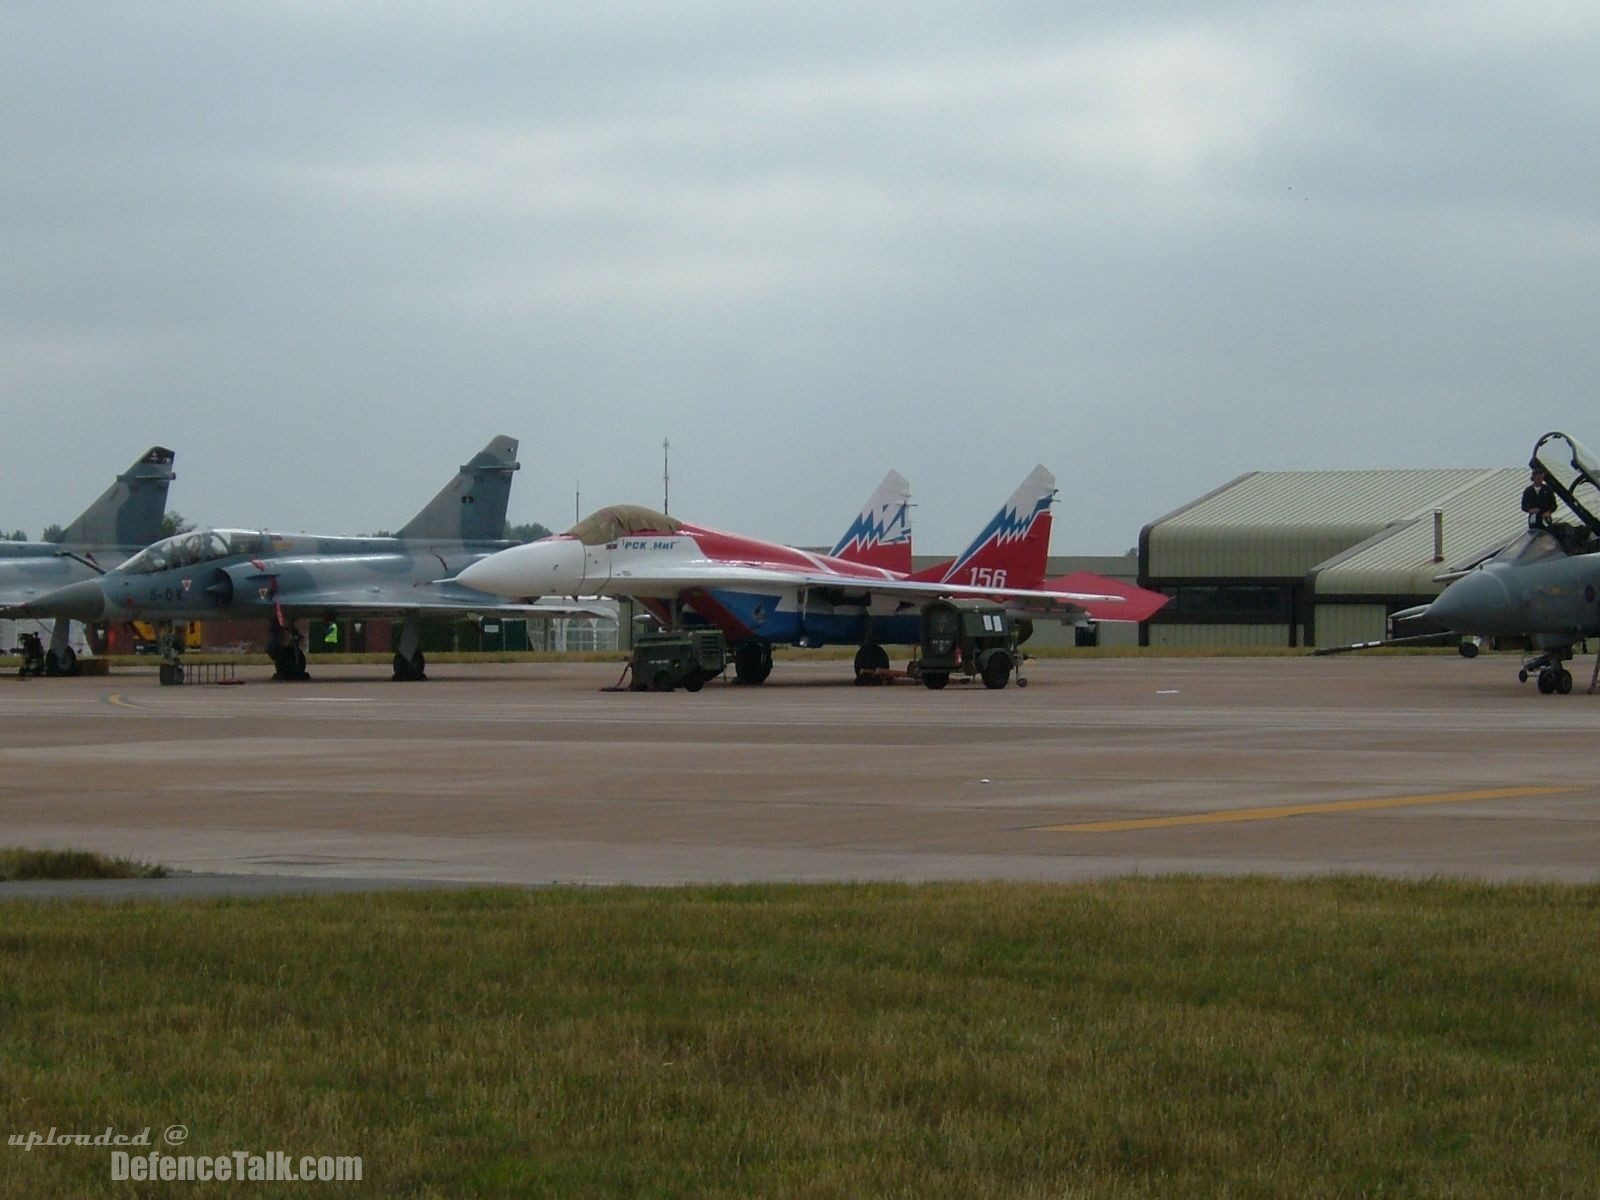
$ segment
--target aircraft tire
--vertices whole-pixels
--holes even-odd
[[[734,654],[735,678],[741,684],[753,686],[763,683],[771,673],[772,667],[771,648],[759,642],[747,642],[736,646]]]
[[[1537,684],[1539,692],[1546,695],[1553,694],[1556,690],[1557,681],[1552,670],[1545,668],[1540,671],[1537,677]]]
[[[393,658],[393,681],[419,681],[425,679],[425,658],[419,650],[409,659],[397,652]]]
[[[1564,695],[1570,694],[1573,686],[1573,678],[1570,672],[1565,669],[1561,669],[1557,672],[1556,687],[1557,693]]]
[[[948,681],[948,672],[938,671],[923,671],[921,675],[922,681],[929,690],[939,690],[944,688]]]
[[[44,674],[48,676],[74,676],[79,673],[75,651],[68,645],[58,652],[53,650],[46,652]]]
[[[887,669],[890,665],[888,655],[881,645],[873,644],[866,644],[858,649],[854,659],[854,671],[857,681],[860,682],[865,672]]]

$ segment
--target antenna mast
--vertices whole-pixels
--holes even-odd
[[[669,499],[670,489],[669,457],[670,441],[664,438],[663,443],[663,513],[670,515]]]

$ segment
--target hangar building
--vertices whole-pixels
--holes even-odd
[[[1138,551],[1138,584],[1173,596],[1172,602],[1139,630],[1141,646],[1327,646],[1383,638],[1388,614],[1432,599],[1443,589],[1434,576],[1478,559],[1517,535],[1527,525],[1519,506],[1527,468],[1251,472],[1142,528]]]

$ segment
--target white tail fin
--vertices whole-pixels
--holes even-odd
[[[908,480],[891,469],[868,500],[831,553],[833,557],[903,573],[910,573],[912,561],[912,539],[910,521],[910,492]]]

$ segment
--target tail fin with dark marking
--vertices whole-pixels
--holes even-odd
[[[169,485],[175,477],[172,467],[175,457],[173,450],[157,446],[151,448],[125,472],[63,532],[59,542],[64,545],[87,545],[143,547],[161,538]]]
[[[504,538],[512,474],[520,468],[516,460],[518,441],[512,437],[498,436],[461,468],[455,478],[397,533],[403,539],[435,541],[490,541]]]
[[[891,470],[868,500],[831,553],[834,558],[909,574],[912,566],[912,540],[909,511],[911,490],[905,478]]]

